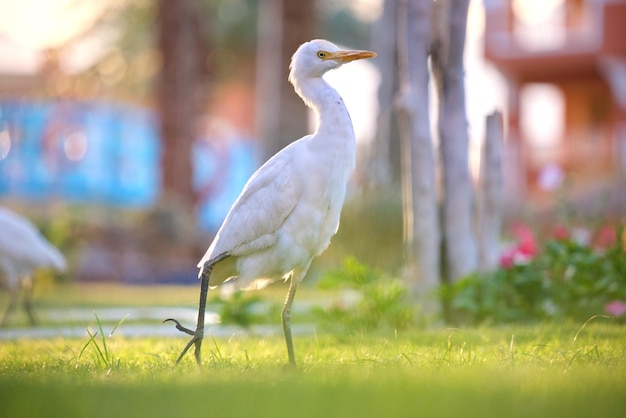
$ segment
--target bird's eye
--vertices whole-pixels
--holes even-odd
[[[327,55],[325,51],[319,51],[317,54],[318,58],[322,59],[326,58]]]

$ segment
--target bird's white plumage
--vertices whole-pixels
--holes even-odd
[[[66,269],[66,260],[60,252],[42,236],[33,224],[25,218],[5,208],[0,208],[0,271],[4,277],[8,287],[12,292],[18,287],[20,278],[30,276],[34,270],[41,268],[49,268],[62,271]]]
[[[305,272],[313,258],[325,250],[338,228],[341,209],[345,198],[347,183],[355,165],[355,137],[350,117],[341,97],[321,76],[351,59],[327,59],[341,50],[329,41],[315,40],[303,44],[292,57],[289,79],[306,104],[316,111],[318,122],[316,131],[290,144],[265,163],[250,179],[231,209],[208,250],[198,264],[202,271],[204,265],[224,254],[236,256],[240,287],[246,287],[256,279],[278,279],[299,268]]]
[[[201,280],[198,318],[195,331],[183,326],[180,322],[172,318],[165,320],[175,322],[178,330],[192,336],[175,362],[179,362],[193,345],[196,361],[201,366],[201,347],[204,335],[204,315],[209,284],[214,266],[226,258],[235,257],[240,287],[248,287],[252,283],[263,285],[281,277],[292,277],[281,316],[290,365],[296,365],[290,322],[292,304],[299,283],[305,276],[313,258],[325,249],[338,228],[341,209],[345,198],[348,179],[355,166],[355,137],[350,117],[341,97],[322,77],[324,73],[347,62],[376,56],[374,52],[353,50],[342,51],[329,41],[315,40],[301,45],[292,58],[289,79],[298,95],[316,112],[318,122],[316,131],[290,144],[265,163],[250,179],[233,205],[212,243],[199,263]]]

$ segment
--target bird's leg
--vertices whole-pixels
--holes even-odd
[[[33,284],[32,280],[29,278],[23,281],[22,280],[24,291],[23,289],[24,294],[23,299],[23,306],[26,313],[30,321],[31,325],[36,325],[37,322],[32,303]]]
[[[20,276],[10,264],[1,266],[8,269],[4,271],[5,275],[6,282],[8,286],[9,296],[9,302],[4,313],[1,321],[0,322],[0,327],[6,327],[15,308],[18,303],[20,291]]]
[[[210,275],[213,265],[205,265],[201,278],[201,287],[197,323],[195,332],[183,326],[176,320],[171,318],[164,321],[171,321],[176,323],[176,328],[180,331],[193,336],[182,351],[176,361],[177,365],[179,363],[192,345],[195,345],[195,358],[198,366],[201,366],[201,347],[204,334],[204,323],[206,303]]]
[[[15,307],[17,299],[17,294],[13,291],[11,291],[10,293],[9,303],[3,315],[2,319],[0,323],[0,327],[5,327],[9,324],[9,319]]]
[[[298,285],[299,280],[296,278],[294,273],[291,273],[290,284],[288,292],[281,315],[283,330],[288,352],[289,364],[295,367],[296,365],[294,349],[292,340],[291,325],[291,308]]]
[[[174,322],[178,330],[187,334],[192,335],[192,337],[183,350],[175,362],[178,364],[192,345],[195,345],[194,353],[197,364],[201,367],[201,347],[204,334],[206,300],[208,291],[210,275],[215,264],[228,256],[229,255],[223,254],[214,259],[206,262],[203,268],[201,276],[201,288],[199,301],[198,318],[195,332],[190,329],[183,326],[177,320],[170,318],[162,322],[170,321]]]

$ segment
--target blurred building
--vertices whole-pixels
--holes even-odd
[[[70,74],[64,70],[67,66],[59,49],[45,49],[27,48],[0,34],[0,198],[39,202],[54,199],[102,205],[149,208],[156,204],[162,189],[161,156],[163,151],[158,129],[158,118],[153,109],[105,98],[84,88],[88,83],[81,83],[80,74]],[[195,141],[193,157],[193,184],[198,193],[198,224],[206,231],[215,232],[248,177],[257,166],[255,145],[248,137],[232,129],[219,135],[199,128],[199,138]],[[232,103],[231,108],[241,108]],[[236,95],[223,94],[230,98]]]
[[[484,0],[486,16],[485,33],[485,55],[507,78],[509,85],[507,164],[509,168],[508,191],[520,200],[529,197],[538,199],[561,186],[566,179],[574,191],[585,193],[603,184],[614,184],[623,179],[626,172],[626,0]]]
[[[70,76],[62,70],[60,51],[56,49],[39,50],[18,45],[3,36],[0,40],[1,61],[0,72],[0,197],[5,197],[39,201],[58,198],[69,200],[132,206],[147,206],[154,201],[159,189],[158,159],[159,155],[158,139],[153,116],[149,110],[133,106],[81,97]]]

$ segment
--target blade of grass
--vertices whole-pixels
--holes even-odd
[[[87,328],[87,332],[90,337],[88,341],[85,344],[80,351],[79,356],[78,354],[78,358],[79,360],[82,356],[87,347],[94,342],[95,336],[97,335],[97,331],[95,334],[91,334],[91,333]]]
[[[610,316],[597,314],[591,317],[579,328],[574,337],[574,341],[576,341],[580,333],[587,325],[589,323],[593,320],[599,317],[604,318],[610,318]]]
[[[109,335],[110,338],[116,330],[129,316],[129,314],[126,314],[121,320],[117,322],[111,331]]]
[[[102,342],[102,346],[104,351],[104,355],[102,357],[106,366],[108,367],[109,359],[109,354],[106,340],[106,336],[103,330],[102,324],[96,312],[94,312],[94,313],[100,334]],[[98,351],[102,352],[101,350]]]

